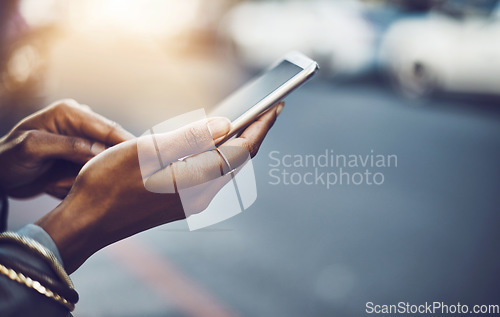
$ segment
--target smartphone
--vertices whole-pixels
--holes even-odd
[[[253,122],[261,115],[310,78],[318,71],[319,67],[317,63],[303,54],[298,52],[293,51],[288,53],[282,58],[273,64],[262,74],[253,79],[235,92],[230,95],[217,105],[209,113],[210,116],[220,116],[227,117],[232,123],[232,128],[227,137],[219,142],[219,144],[237,135]]]

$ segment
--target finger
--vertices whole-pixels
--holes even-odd
[[[153,192],[160,193],[177,193],[181,190],[205,183],[221,176],[222,163],[217,152],[213,150],[189,157],[181,161],[177,161],[158,171],[149,177],[145,183],[146,189]]]
[[[215,140],[222,138],[230,132],[230,121],[226,118],[211,118],[207,120],[200,120],[168,133],[153,134],[149,133],[142,136],[137,140],[137,144],[140,166],[143,179],[145,179],[154,173],[174,162],[185,157],[205,151],[215,147]]]
[[[70,102],[71,120],[67,121],[78,129],[75,130],[83,135],[75,135],[78,136],[85,136],[107,145],[112,146],[131,139],[135,136],[127,131],[117,123],[108,119],[101,115],[94,112],[86,105],[80,105],[73,100],[71,104]]]
[[[94,112],[86,105],[81,105],[73,99],[65,99],[57,102],[50,105],[38,114],[30,118],[29,123],[32,129],[37,129],[44,128],[49,132],[79,137],[88,138],[99,142],[108,146],[112,146],[135,137],[116,123]]]
[[[70,136],[61,135],[38,130],[31,130],[24,134],[22,142],[22,151],[21,155],[26,155],[30,160],[42,161],[48,159],[62,159],[77,163],[84,164],[93,157],[106,149],[105,145],[101,143],[88,140],[88,139]]]
[[[146,188],[158,193],[178,193],[182,203],[182,206],[185,217],[198,213],[206,209],[212,200],[221,189],[232,179],[232,175],[223,173],[224,167],[220,156],[216,150],[212,150],[193,156],[189,157],[182,161],[175,162],[164,169],[151,176],[147,181]]]
[[[278,114],[280,113],[283,107],[283,103],[281,102],[264,114],[247,128],[239,138],[233,139],[224,143],[219,149],[224,158],[223,160],[220,154],[216,150],[208,151],[195,155],[190,156],[181,161],[176,160],[172,160],[159,171],[150,175],[145,184],[148,190],[160,193],[171,193],[180,189],[185,189],[205,183],[215,179],[230,170],[234,170],[241,166],[252,157],[256,154],[265,136],[274,123]],[[166,141],[171,141],[179,138],[166,138]],[[188,156],[188,153],[183,153],[182,157]],[[186,144],[182,145],[190,147]]]
[[[223,144],[232,147],[241,147],[245,149],[250,153],[251,157],[255,156],[263,141],[268,132],[274,124],[278,116],[281,112],[284,106],[284,102],[280,102],[275,106],[261,116],[254,122],[244,130],[242,134],[237,138],[229,140]]]
[[[170,133],[155,135],[156,142],[159,150],[164,160],[165,165],[187,156],[200,153],[201,152],[215,147],[215,141],[224,137],[230,132],[231,124],[227,118],[219,117],[215,117],[205,120],[201,120],[187,125]]]
[[[81,127],[82,134],[86,136],[109,146],[113,146],[120,143],[121,143],[132,139],[136,137],[131,133],[126,130],[120,125],[114,121],[112,121],[94,112],[88,112],[89,119],[85,121]]]
[[[163,181],[170,180],[172,176],[176,189],[181,199],[183,210],[186,217],[204,211],[210,204],[214,198],[224,186],[233,179],[247,164],[256,153],[267,132],[271,127],[275,120],[277,115],[281,112],[283,105],[281,104],[267,114],[262,118],[258,120],[259,124],[254,124],[252,128],[247,133],[245,138],[238,138],[225,143],[217,149],[186,158],[185,160],[173,163],[168,167],[170,175],[164,175]]]
[[[150,176],[145,183],[146,190],[158,193],[172,193],[196,187],[203,184],[207,184],[231,172],[237,173],[239,168],[241,168],[246,162],[250,160],[250,154],[246,149],[238,146],[223,146],[216,150],[207,151],[196,155],[190,156],[180,161],[177,161],[160,170]]]

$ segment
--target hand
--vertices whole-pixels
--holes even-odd
[[[14,127],[7,135],[0,139],[0,185],[11,197],[29,197],[44,192],[59,198],[64,198],[69,191],[79,170],[87,161],[107,148],[134,137],[115,123],[91,111],[88,106],[82,105],[71,99],[56,102],[26,118]]]
[[[150,228],[187,217],[177,191],[167,194],[153,193],[145,188],[139,164],[137,145],[140,139],[125,142],[105,151],[88,162],[80,172],[71,191],[63,202],[55,209],[37,222],[52,238],[56,244],[62,257],[67,271],[71,273],[75,270],[89,257],[100,249],[110,244]],[[173,163],[166,168],[156,172],[150,179],[157,175],[166,182],[171,182],[171,178],[164,176],[175,173],[175,184],[202,184],[219,176],[224,164],[216,150],[201,153]],[[279,104],[266,113],[253,123],[237,138],[229,140],[219,147],[230,162],[231,168],[235,168],[242,162],[241,158],[249,153],[252,157],[256,154],[265,136],[274,123],[284,104]],[[166,134],[157,136],[158,142],[166,145],[182,159],[193,144],[193,136],[208,126],[215,142],[227,135],[230,129],[230,122],[224,118],[213,118],[203,122],[198,122]],[[216,185],[212,183],[207,193],[200,193],[200,197],[193,197],[193,205],[189,206],[191,213],[196,207],[198,212],[204,209],[219,189],[224,185],[223,181]],[[243,149],[239,151],[234,148]]]

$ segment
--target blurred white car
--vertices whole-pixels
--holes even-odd
[[[363,3],[355,0],[341,0],[335,1],[316,0],[312,1],[297,1],[243,2],[232,9],[228,14],[222,24],[221,31],[223,37],[231,42],[238,56],[247,66],[259,68],[265,67],[289,50],[298,50],[319,61],[323,73],[328,73],[338,75],[355,75],[372,66],[375,51],[374,47],[375,33],[372,26],[362,16]]]
[[[450,92],[488,94],[500,94],[500,18],[498,9],[487,17],[475,15],[456,18],[442,14],[432,13],[422,18],[405,19],[393,24],[386,34],[381,45],[379,59],[384,69],[388,71],[403,93],[411,97],[420,97],[427,96],[438,90]]]

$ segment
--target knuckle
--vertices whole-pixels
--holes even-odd
[[[259,149],[259,144],[258,144],[255,142],[246,141],[241,144],[241,148],[249,153],[252,158],[256,155]]]
[[[112,131],[120,129],[123,129],[123,127],[118,123],[115,121],[111,121],[110,119],[110,126]]]
[[[70,137],[66,139],[69,145],[69,148],[74,152],[80,152],[87,147],[89,147],[82,139]]]
[[[122,129],[121,125],[114,121],[107,119],[103,119],[105,120],[105,124],[107,124],[108,129],[107,134],[105,138],[105,142],[108,143],[112,142],[110,140],[115,132],[121,129]]]
[[[61,111],[66,111],[69,107],[70,109],[69,102],[68,104],[65,100],[61,100],[52,104],[49,108],[54,111],[58,112]]]
[[[18,142],[20,146],[21,151],[25,156],[30,157],[35,155],[36,154],[35,147],[36,145],[39,141],[40,136],[40,132],[36,130],[28,130],[30,131],[26,131],[19,137]]]
[[[63,106],[68,107],[78,106],[80,104],[74,99],[70,98],[67,98],[60,100],[58,103]]]
[[[50,105],[49,108],[57,112],[65,112],[71,109],[80,108],[80,104],[74,99],[69,98],[65,98],[57,101]]]
[[[200,134],[200,130],[195,127],[190,127],[184,131],[184,138],[185,140],[187,145],[191,148],[197,148],[198,144],[198,142],[197,141]]]
[[[84,109],[88,111],[92,111],[92,109],[89,105],[85,104],[79,104],[80,108]]]

